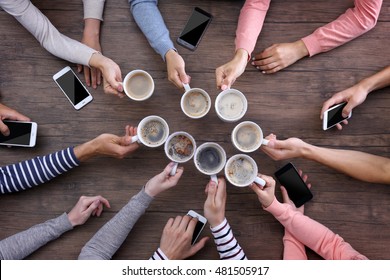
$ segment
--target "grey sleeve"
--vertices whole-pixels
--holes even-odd
[[[81,0],[83,1],[84,15],[84,19],[90,18],[97,19],[103,21],[103,13],[105,2],[105,0]]]
[[[54,219],[49,220],[41,224],[36,225],[24,231],[11,236],[1,241],[0,242],[0,259],[5,260],[20,260],[26,257],[47,243],[57,238],[65,232],[73,229],[71,224],[66,213],[65,213],[60,216]]]
[[[149,43],[157,53],[159,53],[163,60],[165,61],[165,54],[171,49],[175,49],[173,43],[170,38],[168,30],[166,26],[159,10],[157,6],[157,0],[128,0],[130,5],[130,10],[137,24],[143,33],[146,37]]]
[[[153,199],[152,197],[145,193],[144,188],[136,195],[133,196],[129,202],[109,221],[100,229],[82,249],[78,259],[82,259],[93,260],[98,259],[107,260],[112,258],[112,257],[125,240],[135,224],[138,220],[145,212],[147,208]]]

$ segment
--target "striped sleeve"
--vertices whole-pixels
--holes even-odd
[[[214,241],[217,247],[221,260],[248,260],[243,250],[234,236],[231,228],[225,217],[223,222],[219,225],[210,229],[214,237]]]
[[[150,258],[149,260],[169,260],[169,259],[159,247]]]
[[[0,167],[0,193],[3,194],[22,191],[47,182],[61,174],[66,172],[80,164],[74,153],[73,147],[68,148],[42,157],[41,156],[25,161],[3,167]]]

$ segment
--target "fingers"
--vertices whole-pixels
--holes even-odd
[[[281,191],[284,204],[285,203],[289,203],[290,199],[288,195],[287,191],[284,186],[282,186],[280,187]]]
[[[90,86],[91,86],[90,72],[90,68],[86,66],[84,66],[84,77],[87,85]],[[95,86],[94,88],[96,88]]]
[[[170,179],[177,183],[181,176],[182,176],[184,169],[181,167],[180,167],[176,169],[176,173],[172,176],[170,174],[172,170],[176,164],[177,163],[171,162],[165,167],[163,173],[165,177],[170,177]]]
[[[352,103],[354,102],[348,102],[344,108],[342,112],[342,116],[345,118],[347,118],[352,111],[352,110],[356,105]]]
[[[92,86],[95,90],[97,87],[97,69],[95,68],[91,68],[93,69],[90,69],[91,74],[90,75],[92,82]]]
[[[180,68],[178,72],[180,81],[181,81],[181,84],[180,86],[181,88],[183,83],[188,84],[190,81],[189,77],[186,73],[184,68],[182,69]]]
[[[77,67],[77,72],[80,73],[81,73],[83,69],[83,65],[78,64]]]
[[[217,184],[215,182],[211,180],[206,187],[207,191],[206,190],[207,195],[206,202],[207,205],[214,205],[215,203],[215,196],[217,192]]]
[[[222,67],[220,67],[216,69],[216,85],[218,89],[221,88],[222,85],[222,81],[224,77],[224,75]]]
[[[5,136],[9,136],[10,132],[10,131],[7,125],[5,125],[0,119],[0,132]]]
[[[190,250],[190,254],[191,256],[194,255],[204,247],[206,243],[209,239],[209,237],[203,237],[203,238],[193,245]]]
[[[325,102],[324,103],[322,109],[321,108],[320,118],[322,121],[325,111],[326,111],[331,107],[334,105],[338,104],[344,101],[341,95],[336,94],[331,98],[329,99]]]

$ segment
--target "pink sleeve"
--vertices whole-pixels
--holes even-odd
[[[349,9],[335,20],[317,29],[310,35],[302,39],[308,50],[310,57],[319,53],[328,51],[352,40],[373,28],[376,24],[380,11],[382,3],[382,0],[354,0],[355,7]]]
[[[285,230],[285,234],[283,238],[284,247],[283,258],[285,260],[307,260],[307,254],[306,256],[305,246],[298,240],[287,230]]]
[[[268,10],[269,6],[271,0],[246,0],[242,9],[241,10],[239,18],[238,25],[236,32],[236,41],[235,39],[236,50],[241,48],[246,50],[250,57],[255,47],[257,39],[259,35],[263,25],[266,14]]]
[[[290,205],[281,203],[275,199],[271,205],[267,208],[265,210],[271,213],[285,228],[288,231],[299,241],[327,260],[332,259],[342,260],[363,259],[368,259],[352,248],[350,244],[346,242],[339,236],[323,225],[315,221],[299,212],[294,210]]]

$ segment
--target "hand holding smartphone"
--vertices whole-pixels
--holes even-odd
[[[350,118],[352,114],[352,112],[346,117],[342,117],[342,112],[347,103],[348,102],[345,102],[338,104],[328,109],[328,110],[324,112],[323,121],[323,130],[326,130],[342,122],[342,121]]]
[[[56,83],[76,110],[80,109],[92,101],[93,97],[92,96],[73,71],[69,66],[67,66],[54,75],[53,78]]]
[[[297,208],[301,206],[313,198],[313,196],[310,190],[298,172],[294,165],[290,162],[275,172],[275,175],[280,184],[286,188],[289,197],[293,202]]]
[[[189,19],[179,37],[177,40],[178,44],[190,50],[194,51],[198,47],[199,43],[212,19],[212,15],[201,9],[197,7],[195,7]]]
[[[207,219],[201,215],[196,212],[192,210],[191,210],[186,214],[190,216],[198,219],[193,235],[191,245],[195,244],[199,236],[207,222]]]
[[[33,122],[14,121],[8,120],[3,120],[3,123],[7,125],[11,133],[7,137],[0,133],[0,145],[13,146],[30,147],[34,147],[36,143],[37,131],[37,123]]]

